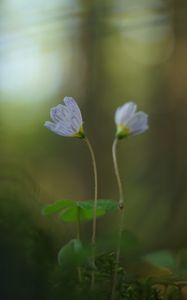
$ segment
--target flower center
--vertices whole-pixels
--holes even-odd
[[[119,124],[117,127],[117,132],[116,136],[120,139],[126,137],[130,134],[130,129],[126,126],[123,124]]]
[[[85,138],[85,135],[83,126],[81,124],[81,126],[78,132],[73,135],[73,137],[81,138]]]

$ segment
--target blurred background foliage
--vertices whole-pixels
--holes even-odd
[[[95,0],[90,1],[82,0],[1,0],[0,5],[0,195],[1,277],[0,284],[10,298],[16,290],[23,294],[33,290],[26,299],[45,296],[45,289],[40,289],[48,280],[49,264],[56,264],[56,254],[63,243],[74,236],[74,226],[63,224],[57,219],[44,219],[41,215],[41,208],[44,204],[63,199],[85,200],[93,198],[93,182],[90,158],[87,148],[81,140],[63,138],[48,131],[43,125],[44,121],[49,120],[49,108],[61,102],[64,96],[72,96],[78,101],[83,115],[86,131],[94,147],[98,165],[99,181],[99,198],[118,199],[118,194],[111,157],[111,146],[115,130],[113,117],[116,107],[131,99],[138,103],[139,109],[147,112],[150,117],[150,129],[146,134],[120,142],[119,149],[120,169],[125,188],[126,202],[125,228],[133,232],[141,242],[145,251],[182,248],[187,244],[186,228],[187,194],[186,184],[187,150],[186,122],[187,96],[187,61],[186,57],[187,45],[186,29],[187,11],[187,2],[183,0]],[[116,231],[116,214],[105,217],[98,222],[98,236],[104,240]],[[81,227],[86,240],[90,238],[91,224],[87,223]],[[11,284],[12,292],[8,289]]]

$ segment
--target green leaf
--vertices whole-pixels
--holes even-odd
[[[74,208],[70,208],[65,210],[61,212],[59,216],[60,216],[60,220],[64,221],[65,222],[77,222],[78,214],[77,207],[72,207]]]
[[[81,201],[77,202],[78,207],[85,209],[92,209],[93,211],[94,201],[95,200],[89,200],[87,201]]]
[[[42,213],[46,216],[52,215],[52,214],[56,213],[60,213],[60,219],[65,222],[76,222],[79,215],[80,221],[85,221],[92,220],[93,216],[94,200],[84,201],[83,201],[61,200],[56,202],[45,207],[42,211]],[[117,202],[112,200],[98,200],[97,205],[96,213],[96,217],[98,217],[102,216],[111,211],[115,210],[118,206]]]
[[[61,200],[59,201],[58,201],[52,204],[48,205],[44,208],[43,209],[42,211],[43,215],[48,216],[53,214],[56,213],[60,212],[62,209],[71,208],[69,207],[74,207],[76,206],[76,202],[71,200]]]
[[[104,199],[98,199],[97,202],[97,208],[100,209],[105,210],[105,212],[113,211],[114,210],[118,208],[118,204],[117,201],[110,200]],[[82,208],[86,208],[86,209],[90,208],[90,209],[92,208],[93,210],[94,204],[94,200],[90,200],[86,201],[80,201],[78,205]]]
[[[102,200],[98,200],[98,208],[102,208],[103,209],[107,212],[115,210],[118,208],[118,202],[116,201],[104,199]]]
[[[80,209],[80,219],[81,221],[86,220],[84,221],[92,220],[93,218],[93,208],[89,209],[84,208]],[[96,217],[99,217],[105,215],[105,210],[98,208],[96,210]]]
[[[77,222],[78,216],[79,214],[80,221],[85,221],[92,220],[93,218],[93,207],[87,208],[82,208],[78,206],[76,207],[74,207],[67,209],[60,214],[60,219],[65,222]],[[105,214],[105,211],[101,209],[97,209],[96,211],[96,215],[97,217],[101,216]]]
[[[144,257],[145,260],[153,265],[160,267],[163,267],[171,270],[175,270],[176,269],[176,265],[175,258],[172,252],[163,250],[164,251],[159,251],[149,254],[145,256]]]
[[[179,272],[187,272],[187,248],[183,248],[179,250],[176,255],[176,260],[177,268]]]
[[[86,260],[86,253],[82,244],[80,240],[76,239],[71,239],[66,245],[62,247],[58,253],[58,263],[64,268],[70,268],[82,265]]]

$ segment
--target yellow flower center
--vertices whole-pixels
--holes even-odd
[[[117,127],[117,131],[116,136],[120,139],[121,139],[128,136],[130,133],[130,129],[126,126],[123,124],[119,124]]]
[[[82,124],[79,130],[79,132],[77,132],[77,133],[72,136],[74,137],[81,138],[85,138],[85,135],[83,126]]]

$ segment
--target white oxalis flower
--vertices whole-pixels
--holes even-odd
[[[133,102],[127,102],[122,106],[117,109],[115,113],[115,122],[117,126],[117,131],[116,136],[120,139],[127,136],[131,134],[134,135],[140,134],[144,132],[149,128],[148,123],[148,115],[142,111],[136,112],[137,108],[137,105]]]
[[[55,133],[62,136],[84,138],[83,122],[81,113],[79,108],[75,100],[71,97],[65,97],[64,100],[64,105],[60,104],[50,109],[50,115],[53,122],[49,121],[45,122],[44,126]]]

